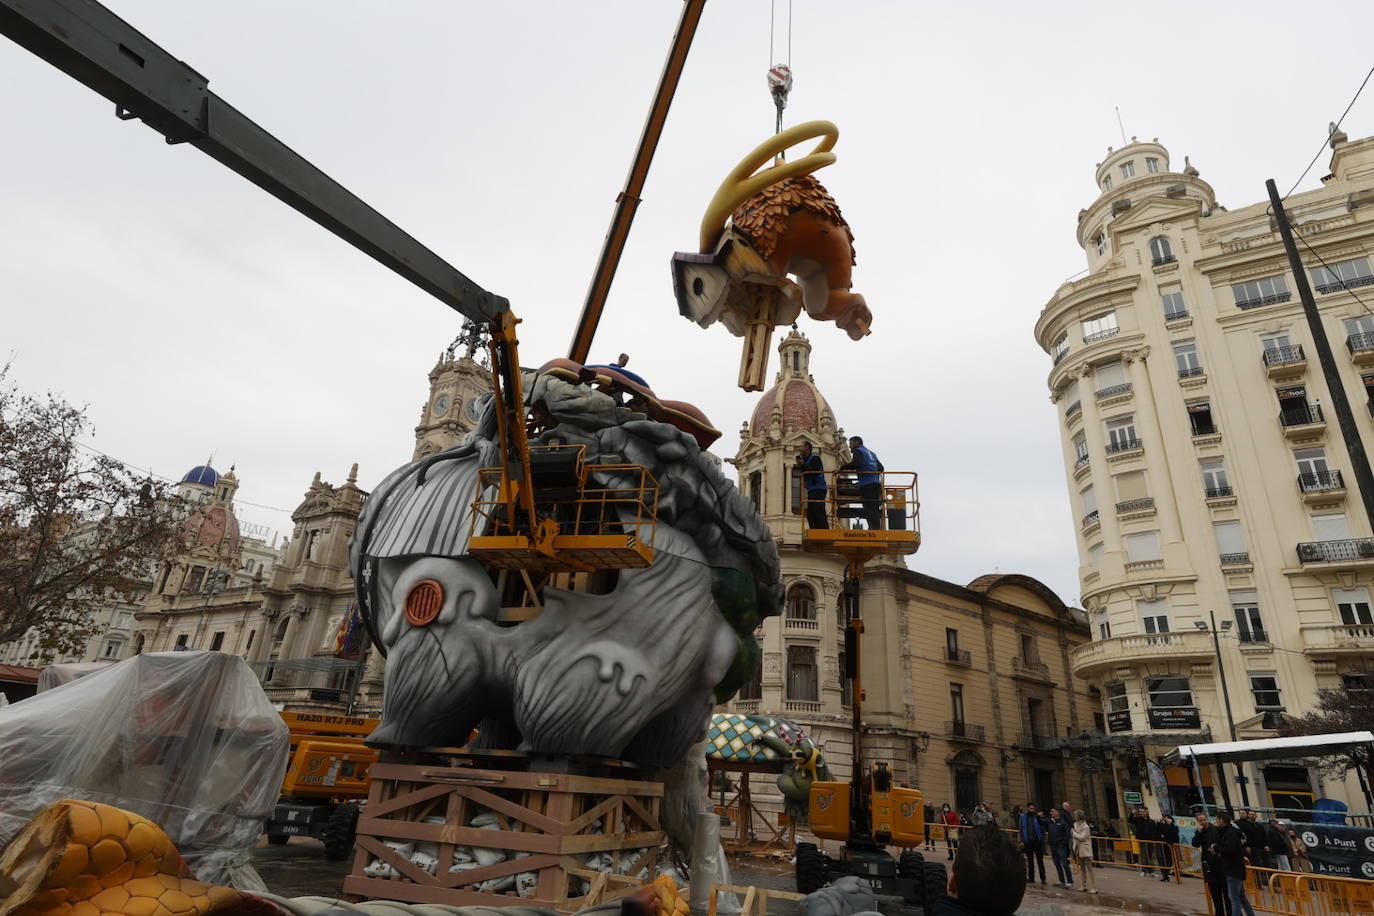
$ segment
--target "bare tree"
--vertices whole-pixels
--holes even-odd
[[[116,601],[128,601],[149,580],[151,567],[176,542],[185,514],[181,503],[162,483],[141,477],[117,460],[79,448],[77,441],[91,429],[86,412],[49,393],[40,397],[21,392],[9,378],[9,366],[0,369],[0,642],[9,642],[32,632],[41,653],[48,656],[81,650],[95,631],[94,612]]]
[[[1374,730],[1374,687],[1359,679],[1353,679],[1343,687],[1318,690],[1317,702],[1310,711],[1299,717],[1285,716],[1278,730],[1281,736],[1310,736]],[[1354,746],[1338,755],[1321,758],[1322,771],[1333,777],[1342,777],[1352,769],[1362,774],[1365,786],[1374,786],[1374,759],[1368,746]]]

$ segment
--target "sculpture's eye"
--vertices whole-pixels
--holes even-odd
[[[442,586],[433,579],[424,579],[414,584],[407,593],[404,603],[404,612],[407,622],[418,627],[426,626],[436,619],[444,602],[444,592]]]

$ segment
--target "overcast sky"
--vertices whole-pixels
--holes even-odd
[[[1263,198],[1265,178],[1294,182],[1372,63],[1358,40],[1374,23],[1369,1],[1323,3],[1319,13],[1287,3],[933,3],[796,0],[790,52],[796,81],[786,123],[825,117],[840,125],[839,162],[820,173],[856,233],[855,284],[874,312],[873,336],[854,344],[832,325],[806,323],[817,381],[847,432],[863,435],[889,467],[920,471],[925,542],[912,567],[961,584],[990,571],[1029,573],[1077,603],[1077,558],[1055,414],[1044,385],[1050,363],[1031,336],[1038,312],[1060,283],[1086,266],[1073,236],[1077,211],[1094,200],[1093,168],[1120,139],[1115,105],[1129,135],[1161,139],[1180,171],[1185,153],[1232,209]],[[245,504],[293,509],[316,471],[338,484],[356,460],[365,489],[410,456],[431,366],[459,329],[459,316],[190,146],[170,146],[146,125],[116,120],[110,103],[10,42],[0,39],[0,96],[5,114],[0,156],[0,352],[13,354],[15,381],[90,406],[94,447],[174,478],[212,453],[221,472],[238,463],[242,518],[289,533],[287,514]],[[682,6],[674,0],[483,3],[114,0],[114,11],[207,77],[214,90],[486,288],[507,296],[522,319],[521,354],[527,366],[564,353]],[[710,0],[694,43],[592,356],[601,361],[625,350],[661,396],[696,402],[727,435],[714,451],[729,456],[757,396],[733,388],[740,343],[719,326],[703,331],[676,315],[668,267],[673,251],[693,249],[702,211],[724,174],[773,128],[767,87],[769,0]],[[1374,133],[1374,91],[1366,92],[1344,123],[1352,139]],[[1301,186],[1317,187],[1326,154]],[[774,58],[787,59],[783,23]]]

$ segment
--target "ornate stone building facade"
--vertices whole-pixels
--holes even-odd
[[[912,571],[897,559],[870,562],[862,587],[865,754],[868,759],[888,762],[897,778],[919,787],[935,805],[947,801],[967,812],[981,800],[1005,811],[1025,801],[1108,805],[1107,795],[1066,760],[1058,742],[1100,726],[1100,704],[1070,675],[1069,653],[1089,639],[1084,612],[1067,606],[1045,586],[1026,576],[984,576],[965,587]],[[803,441],[810,441],[828,471],[848,460],[847,439],[810,373],[811,344],[795,330],[779,343],[780,371],[743,428],[735,465],[741,490],[753,501],[778,538],[786,600],[783,616],[767,620],[759,632],[763,662],[759,677],[724,708],[731,712],[780,714],[803,725],[823,747],[836,777],[848,778],[852,743],[849,681],[843,677],[844,616],[840,600],[845,565],[839,557],[802,551],[801,481],[793,463]],[[915,459],[885,455],[891,470],[906,469]],[[768,781],[756,779],[756,794],[767,795]]]
[[[1091,612],[1094,641],[1073,653],[1074,671],[1101,689],[1107,709],[1107,741],[1120,749],[1115,772],[1123,789],[1140,791],[1157,810],[1143,764],[1184,742],[1271,737],[1282,714],[1310,709],[1319,688],[1366,683],[1374,660],[1374,540],[1358,494],[1347,488],[1349,465],[1287,260],[1266,200],[1229,212],[1191,164],[1174,171],[1166,148],[1152,140],[1114,149],[1096,169],[1097,198],[1079,214],[1077,236],[1090,268],[1087,277],[1062,285],[1044,307],[1035,328],[1037,342],[1053,360],[1047,383],[1056,407],[1079,556],[1083,604]],[[1360,433],[1369,442],[1374,388],[1374,319],[1369,312],[1374,220],[1374,138],[1352,141],[1337,132],[1324,186],[1286,198],[1301,253]],[[1311,759],[1246,765],[1246,783],[1229,786],[1232,801],[1298,808],[1325,794],[1363,807],[1359,786],[1325,779]],[[1190,772],[1166,773],[1174,805],[1198,797]]]

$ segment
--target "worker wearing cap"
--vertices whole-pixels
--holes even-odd
[[[819,455],[815,454],[809,441],[803,441],[795,463],[802,473],[802,481],[806,494],[805,513],[807,528],[821,530],[829,528],[826,507],[827,487],[823,464]]]

